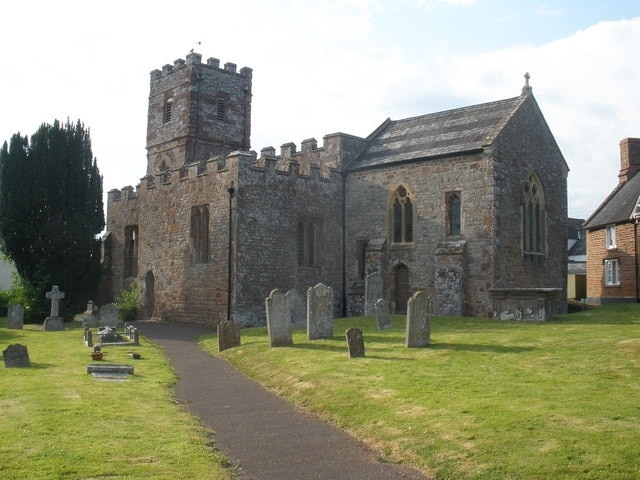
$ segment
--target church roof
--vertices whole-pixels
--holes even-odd
[[[630,221],[634,216],[635,210],[640,198],[640,174],[636,174],[628,181],[618,185],[613,191],[587,220],[584,225],[584,229],[592,229],[609,225],[622,223]]]
[[[358,170],[407,161],[478,151],[492,143],[498,134],[515,112],[526,99],[528,95],[524,94],[518,97],[424,115],[395,121],[388,119],[367,138],[368,147],[347,166],[347,170]]]

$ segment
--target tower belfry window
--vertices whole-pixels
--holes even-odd
[[[171,120],[172,116],[173,104],[173,99],[169,99],[164,102],[163,116],[163,123],[167,123]]]
[[[226,100],[222,98],[218,98],[217,101],[217,119],[223,122],[226,118],[226,109],[227,107]]]

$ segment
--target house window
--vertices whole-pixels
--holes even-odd
[[[461,201],[459,192],[450,192],[446,194],[447,216],[448,235],[453,236],[461,235]]]
[[[604,266],[605,286],[619,286],[620,284],[619,259],[610,259],[604,261]]]
[[[606,227],[606,248],[609,249],[613,249],[617,248],[616,237],[616,227],[615,225],[611,225]]]
[[[138,229],[137,225],[125,226],[124,251],[124,278],[135,277],[137,274],[138,239]]]
[[[390,198],[390,213],[389,217],[391,225],[390,231],[393,244],[398,244],[409,243],[413,242],[414,212],[413,204],[411,196],[403,185],[397,187]]]
[[[216,115],[218,120],[223,121],[226,119],[226,111],[227,107],[226,100],[222,98],[218,98],[217,101],[217,111]]]
[[[173,103],[173,99],[169,99],[165,101],[163,111],[163,123],[168,123],[172,118]]]
[[[314,222],[310,220],[302,220],[298,222],[297,233],[297,254],[298,266],[314,266],[316,262],[316,226]]]
[[[208,222],[209,219],[208,206],[197,206],[192,208],[191,213],[191,238],[193,247],[193,264],[201,264],[208,263],[209,260],[208,255],[209,233]]]
[[[535,173],[532,173],[524,186],[522,204],[522,242],[524,253],[543,254],[545,250],[546,236],[546,231],[545,206],[543,190],[539,180]]]

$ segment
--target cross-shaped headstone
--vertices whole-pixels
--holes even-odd
[[[59,317],[59,303],[60,299],[65,299],[65,293],[60,291],[57,285],[54,285],[51,292],[46,292],[46,298],[51,299],[51,317]]]

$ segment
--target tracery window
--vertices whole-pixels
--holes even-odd
[[[209,259],[208,251],[209,239],[209,215],[207,205],[192,207],[191,214],[191,238],[193,247],[193,264],[201,264],[208,263]]]
[[[525,184],[523,191],[522,206],[522,243],[524,253],[541,254],[545,254],[546,230],[546,220],[544,194],[541,184],[536,174],[532,173]]]
[[[414,234],[414,206],[411,196],[405,187],[400,184],[395,190],[390,198],[390,213],[389,217],[390,225],[390,231],[392,243],[397,244],[409,243],[413,242]]]

